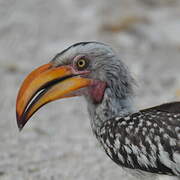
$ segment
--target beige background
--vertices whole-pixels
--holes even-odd
[[[138,82],[136,103],[139,108],[143,108],[169,101],[177,100],[176,92],[180,87],[180,0],[97,0],[50,0],[0,0],[0,180],[86,180],[97,180],[101,179],[106,180],[127,180],[134,179],[111,161],[99,147],[98,143],[91,133],[90,125],[86,110],[85,101],[81,98],[77,98],[59,101],[50,104],[40,110],[27,125],[21,133],[19,133],[16,125],[15,110],[15,102],[18,89],[23,79],[34,68],[51,60],[54,55],[73,43],[80,41],[87,41],[92,40],[101,41],[109,44],[115,49],[130,68]]]

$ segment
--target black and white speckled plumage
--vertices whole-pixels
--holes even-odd
[[[89,78],[105,81],[107,85],[102,102],[98,104],[93,103],[90,96],[86,95],[85,97],[87,101],[89,114],[90,114],[92,130],[110,158],[115,162],[123,167],[159,174],[169,174],[177,176],[180,176],[180,102],[166,104],[144,110],[138,111],[133,104],[133,89],[134,81],[128,69],[115,53],[109,46],[102,43],[92,42],[81,42],[83,43],[78,43],[68,48],[59,54],[53,59],[52,63],[57,66],[71,63],[71,60],[77,55],[82,54],[88,57],[91,61],[89,68],[92,72]]]
[[[140,111],[129,116],[121,117],[117,117],[106,121],[102,126],[97,136],[109,157],[118,164],[129,168],[142,170],[154,173],[174,175],[180,175],[180,134],[180,108],[176,113],[173,109],[180,107],[180,103],[171,103],[148,109]]]

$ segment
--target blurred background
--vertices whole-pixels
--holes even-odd
[[[81,180],[99,180],[120,179],[129,180],[134,178],[125,172],[111,161],[100,148],[95,138],[92,134],[84,100],[79,98],[57,101],[46,106],[36,113],[21,133],[19,133],[16,125],[15,108],[15,103],[16,97],[19,87],[26,75],[36,67],[49,61],[60,51],[74,43],[81,41],[88,41],[92,40],[105,42],[113,47],[129,67],[138,84],[136,96],[136,103],[139,108],[144,108],[170,101],[177,100],[180,95],[180,50],[180,0],[174,0],[75,0],[33,0],[29,1],[19,0],[0,0],[0,111],[0,180],[72,180],[76,179]]]

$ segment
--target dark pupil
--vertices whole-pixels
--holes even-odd
[[[80,66],[84,65],[84,61],[80,61],[79,64]]]

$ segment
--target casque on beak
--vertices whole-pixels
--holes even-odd
[[[76,93],[72,93],[79,89],[90,85],[91,84],[91,80],[86,78],[84,78],[75,73],[74,72],[72,67],[67,65],[68,66],[63,66],[53,67],[51,63],[50,63],[43,65],[31,72],[26,78],[22,84],[17,97],[16,106],[17,123],[20,130],[23,128],[26,123],[36,111],[44,105],[52,101],[63,98],[68,97],[76,96]]]

